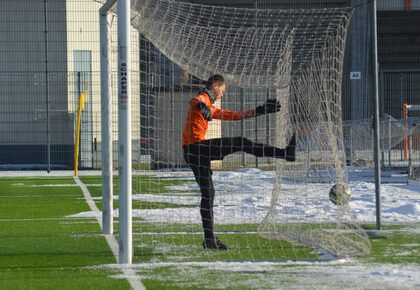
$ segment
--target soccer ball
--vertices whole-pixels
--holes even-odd
[[[329,198],[330,200],[333,204],[341,206],[345,205],[350,201],[351,197],[351,191],[345,183],[335,183],[331,188],[329,192]]]

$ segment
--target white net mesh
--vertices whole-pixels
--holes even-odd
[[[258,228],[259,235],[274,240],[285,240],[293,244],[299,244],[326,250],[338,256],[367,254],[371,250],[365,231],[353,220],[349,203],[337,207],[328,201],[330,189],[334,183],[347,184],[341,113],[341,89],[342,67],[347,27],[351,13],[350,9],[286,10],[244,9],[198,5],[170,0],[132,0],[132,25],[150,41],[156,49],[181,68],[196,78],[203,80],[214,74],[223,74],[232,91],[258,88],[267,91],[281,103],[282,108],[273,121],[256,122],[255,138],[260,130],[275,131],[265,140],[280,148],[285,148],[294,133],[297,138],[297,159],[294,163],[275,158],[275,178],[270,205],[259,211],[257,206],[252,209],[255,216],[238,212],[227,214],[228,208],[219,207],[215,214],[216,224],[219,220],[218,215],[225,214],[226,229],[237,231],[251,224],[258,224],[266,216]],[[172,82],[169,86],[156,81],[157,76],[143,79],[154,96],[154,120],[147,123],[155,132],[152,139],[155,157],[164,163],[183,162],[182,157],[175,160],[174,156],[180,156],[181,130],[177,123],[183,123],[188,100],[184,99],[178,102],[175,97],[185,98],[197,93],[192,88],[187,92]],[[198,210],[194,208],[181,210],[169,209],[164,211],[174,213],[170,221],[156,210],[142,211],[142,216],[162,231],[162,227],[170,227],[171,223],[179,225],[170,229],[179,229],[180,224],[189,225],[199,223]],[[177,105],[185,111],[180,114],[173,113]],[[215,124],[218,137],[224,130]],[[239,178],[236,182],[245,184],[247,180]],[[254,251],[251,258],[258,259],[258,253]],[[273,258],[280,258],[282,253],[273,254]],[[159,240],[168,242],[168,238],[162,236]],[[172,91],[169,106],[167,96]],[[184,230],[192,230],[190,226],[184,226]],[[167,176],[158,175],[166,180]]]
[[[201,79],[206,79],[211,75],[216,73],[223,74],[230,84],[242,87],[269,86],[283,86],[288,85],[277,78],[283,76],[286,64],[284,60],[286,51],[290,48],[293,35],[289,26],[279,27],[271,24],[264,27],[255,27],[255,13],[251,10],[226,9],[221,7],[193,5],[174,1],[136,1],[134,6],[137,13],[132,20],[133,25],[163,53],[172,61],[195,76]],[[245,23],[240,23],[237,18],[243,19]]]
[[[345,145],[347,153],[347,158],[354,166],[369,166],[373,167],[373,152],[374,144],[372,128],[373,124],[373,119],[360,119],[362,120],[348,121],[343,124]],[[404,142],[407,136],[414,136],[415,132],[408,126],[406,120],[396,119],[389,115],[385,115],[380,122],[380,140],[381,150],[384,152],[386,165],[391,164],[395,166],[402,165],[400,164],[404,154]]]

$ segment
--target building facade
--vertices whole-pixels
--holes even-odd
[[[0,164],[5,168],[44,168],[48,166],[55,168],[73,168],[76,116],[80,92],[86,93],[87,99],[82,115],[80,143],[80,167],[85,168],[100,167],[101,122],[100,117],[100,70],[99,9],[102,4],[97,1],[83,0],[6,0],[0,2]],[[139,92],[139,34],[132,30],[133,91]],[[117,68],[116,37],[117,22],[115,17],[112,27],[113,40],[112,45],[113,71]],[[115,104],[113,120],[117,120],[117,109]],[[139,128],[139,118],[133,120],[133,124]],[[138,116],[139,106],[134,106],[134,113]],[[139,103],[138,93],[132,103]],[[133,138],[139,138],[139,134],[134,133]]]

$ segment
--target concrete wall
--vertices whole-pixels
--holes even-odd
[[[43,0],[26,0],[16,1],[2,0],[0,4],[0,150],[0,164],[9,164],[24,163],[41,164],[47,162],[47,139],[49,135],[51,154],[51,163],[67,164],[71,161],[73,126],[73,115],[68,112],[66,73],[67,69],[66,54],[66,39],[65,0],[48,1],[46,7]],[[49,98],[49,127],[47,127],[47,98]]]
[[[51,1],[47,6],[48,14],[48,20],[46,29],[44,22],[44,0],[18,1],[0,1],[0,95],[1,99],[0,114],[0,144],[45,144],[47,139],[46,116],[47,86],[46,70],[48,73],[48,92],[50,103],[51,134],[55,134],[51,140],[53,144],[67,144],[67,132],[66,120],[71,120],[72,116],[67,114],[67,87],[62,72],[67,72],[66,51],[66,21],[56,21],[65,18],[64,0]],[[48,52],[48,63],[46,66],[46,48]],[[44,31],[48,29],[48,35]]]

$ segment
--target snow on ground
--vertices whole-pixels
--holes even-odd
[[[126,266],[132,269],[143,279],[161,279],[169,281],[180,288],[193,287],[207,289],[241,288],[246,289],[420,289],[420,267],[416,264],[365,264],[342,259],[326,261],[242,262],[192,262],[184,261],[134,264],[129,266],[116,264],[97,266],[119,269]],[[258,223],[262,221],[270,207],[274,176],[274,172],[261,171],[257,169],[243,169],[235,171],[213,173],[216,190],[215,209],[215,222],[219,224],[226,223]],[[198,187],[189,172],[166,172],[158,176],[165,178],[191,178],[191,182],[171,187],[159,194],[133,194],[133,203],[144,202],[162,202],[191,206],[189,207],[156,209],[150,210],[133,209],[133,216],[142,218],[154,223],[200,223],[199,207],[200,197]],[[386,183],[381,186],[382,223],[413,223],[412,231],[419,233],[420,229],[417,225],[420,221],[420,183],[401,183],[401,176],[394,179],[388,175]],[[335,206],[328,200],[328,196],[320,196],[319,192],[327,191],[331,184],[313,183],[306,186],[297,186],[291,195],[290,186],[286,185],[282,203],[278,204],[279,217],[300,221],[310,221],[333,218]],[[350,207],[353,215],[360,222],[375,223],[375,188],[371,171],[362,171],[350,168],[349,183],[352,193]],[[409,250],[420,246],[414,242],[402,245],[401,255],[414,254]],[[100,216],[102,212],[83,212],[70,217],[92,218]],[[214,285],[202,285],[209,274],[218,276]],[[164,277],[159,277],[159,271],[152,270],[160,267],[165,268]],[[298,191],[305,192],[305,199],[294,196]],[[112,276],[118,279],[126,279],[126,274]],[[119,210],[115,210],[116,217]]]
[[[297,262],[293,261],[277,262],[184,262],[140,263],[129,266],[141,275],[143,279],[156,279],[156,273],[148,274],[149,270],[161,268],[166,268],[164,276],[159,278],[169,281],[180,288],[197,286],[203,289],[223,289],[231,287],[233,289],[350,289],[420,289],[420,280],[418,276],[419,267],[415,265],[385,264],[370,264],[369,266],[345,260],[336,260],[328,262]],[[94,268],[103,268],[120,269],[128,266],[112,264],[108,265],[94,266]],[[213,284],[207,285],[202,281],[206,281],[208,275],[214,275],[219,278]],[[122,279],[127,278],[123,275],[116,275],[112,278]],[[232,279],[232,274],[240,275],[241,279]]]
[[[214,214],[216,224],[231,223],[260,223],[269,211],[273,186],[274,172],[251,169],[240,169],[235,171],[224,172],[226,171],[215,172],[213,177],[216,191]],[[159,194],[133,194],[133,203],[140,202],[166,202],[181,205],[189,205],[194,207],[134,210],[132,215],[156,223],[200,223],[199,207],[200,197],[197,184],[192,179],[189,183],[169,187],[167,192]],[[302,221],[332,221],[335,217],[335,206],[329,201],[327,193],[321,196],[318,192],[328,192],[329,184],[321,183],[313,183],[306,185],[292,185],[296,188],[291,195],[288,191],[293,187],[285,186],[286,193],[280,200],[277,207],[280,218],[285,220]],[[420,183],[388,183],[381,185],[381,209],[383,223],[414,222],[420,222]],[[352,191],[350,206],[353,216],[359,221],[365,223],[375,223],[376,216],[375,203],[375,186],[368,171],[355,170],[351,168],[349,184]],[[96,216],[101,213],[86,212],[77,214],[71,217],[89,217]],[[172,177],[176,178],[178,174],[165,172],[165,179]],[[305,192],[305,198],[297,197],[295,192]],[[118,209],[114,214],[118,215]]]
[[[165,275],[162,279],[171,280],[174,285],[206,289],[202,283],[210,272],[218,277],[215,285],[206,285],[211,288],[276,289],[420,289],[420,266],[416,264],[365,264],[355,263],[350,260],[332,260],[327,262],[311,261],[258,262],[178,262],[143,263],[126,266],[136,271],[142,279],[156,279],[156,273],[150,270],[162,267],[166,269]],[[216,224],[229,223],[260,223],[269,210],[275,173],[256,169],[241,169],[234,171],[213,173],[216,191],[215,208],[215,220]],[[163,172],[158,176],[167,179],[191,178],[191,182],[171,187],[159,194],[133,194],[133,203],[144,202],[162,202],[192,206],[185,208],[172,208],[148,210],[133,209],[133,216],[142,218],[154,223],[200,223],[199,207],[200,201],[199,190],[190,172]],[[414,227],[409,230],[420,234],[420,183],[402,183],[403,177],[390,174],[386,176],[386,183],[381,185],[382,223],[413,223]],[[334,206],[326,197],[319,194],[331,185],[323,183],[313,183],[306,186],[297,187],[295,192],[305,192],[306,199],[297,198],[289,192],[290,186],[286,185],[282,203],[277,206],[281,218],[302,221],[333,218]],[[375,223],[375,188],[372,171],[349,168],[349,184],[352,191],[350,206],[353,216],[360,222]],[[420,246],[416,243],[408,243],[401,245],[400,255],[412,255],[414,249]],[[101,211],[80,212],[70,217],[90,218],[100,217]],[[56,187],[75,186],[75,184],[41,184],[35,186],[52,186]],[[120,269],[122,265],[114,264],[98,266]],[[69,173],[56,172],[47,176],[61,176]],[[126,274],[113,276],[115,278],[127,278]],[[26,172],[21,176],[33,176],[32,172]],[[24,180],[19,183],[14,186],[26,186]],[[100,184],[89,184],[89,186],[100,186]],[[96,172],[83,172],[88,175]],[[118,217],[118,209],[114,213]]]

